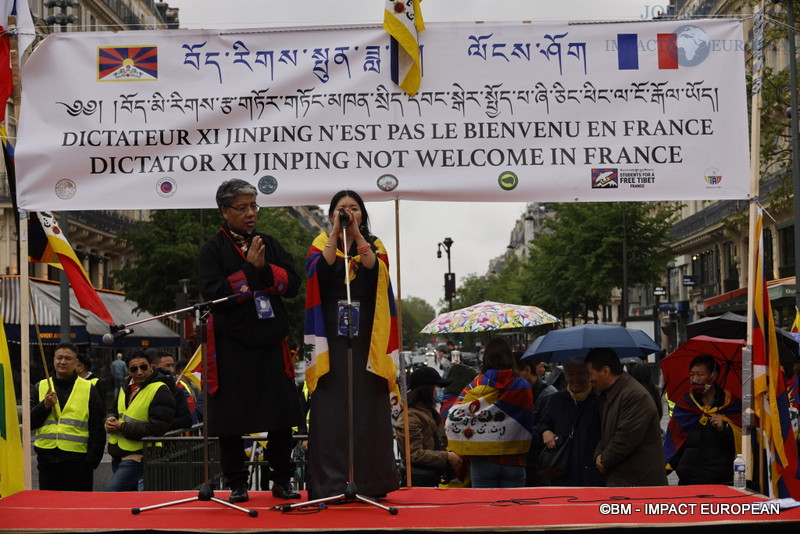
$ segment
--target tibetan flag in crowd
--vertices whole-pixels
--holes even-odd
[[[194,383],[198,388],[202,388],[202,355],[201,348],[199,345],[198,347],[188,362],[179,378],[184,377]]]
[[[789,402],[795,436],[795,438],[800,440],[800,376],[794,372],[791,377],[787,380],[787,390],[789,398]],[[796,315],[793,323],[791,327],[792,336],[800,343],[800,309],[796,308]]]
[[[109,312],[92,285],[87,274],[64,235],[54,216],[48,212],[31,212],[29,230],[30,239],[29,244],[29,253],[31,261],[46,263],[54,267],[62,268],[67,276],[81,308],[90,311],[108,324],[114,323]]]
[[[417,34],[424,29],[424,24],[420,4],[421,0],[386,0],[383,28],[391,35],[390,49],[391,53],[391,77],[394,82],[409,95],[413,96],[418,92],[422,75],[422,57]]]
[[[754,282],[754,299],[753,346],[754,406],[764,438],[769,462],[770,496],[781,498],[790,497],[800,499],[800,480],[797,476],[798,472],[798,451],[790,420],[789,401],[783,370],[779,361],[778,347],[773,315],[763,268],[763,253],[762,210],[759,209],[756,227],[757,245],[756,252],[756,278]]]
[[[532,438],[533,412],[532,390],[526,380],[519,377],[511,370],[501,370],[491,369],[477,376],[461,393],[456,402],[449,411],[445,423],[445,428],[448,440],[448,448],[460,455],[491,455],[524,454],[528,452]]]
[[[7,342],[3,326],[2,317],[0,317],[0,497],[7,497],[24,489],[23,452],[17,412],[17,405]]]

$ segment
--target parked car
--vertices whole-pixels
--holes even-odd
[[[460,360],[462,364],[467,365],[473,367],[477,367],[479,362],[478,361],[478,355],[473,352],[465,352],[461,351],[460,354]]]

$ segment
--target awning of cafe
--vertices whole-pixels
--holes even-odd
[[[703,303],[704,307],[704,315],[708,316],[717,315],[730,311],[734,312],[746,310],[747,304],[747,287],[744,287],[705,299]],[[796,281],[795,277],[790,277],[773,280],[767,282],[767,288],[770,300],[774,306],[783,299],[790,299],[792,306],[796,293]]]
[[[79,307],[72,288],[70,288],[70,334],[72,343],[119,349],[128,348],[171,347],[180,346],[180,336],[159,320],[148,321],[133,327],[133,333],[115,340],[112,345],[103,345],[102,336],[110,332],[108,325],[93,314]],[[31,279],[30,283],[32,296],[29,317],[31,343],[35,345],[37,337],[33,309],[35,309],[41,339],[44,344],[56,344],[61,341],[60,328],[60,284],[49,280]],[[19,276],[0,276],[0,308],[8,342],[21,343],[19,301],[20,281]],[[134,313],[136,303],[125,299],[125,294],[116,291],[98,290],[99,295],[117,324],[128,324],[152,317],[145,313]]]

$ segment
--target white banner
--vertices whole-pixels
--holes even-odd
[[[326,203],[337,189],[352,188],[369,200],[548,201],[688,200],[740,199],[748,197],[749,161],[742,24],[731,19],[626,23],[431,23],[420,35],[424,77],[419,93],[411,98],[390,82],[389,36],[379,27],[311,28],[221,31],[195,30],[50,34],[33,54],[22,72],[23,97],[16,159],[20,207],[31,210],[149,209],[210,207],[220,182],[237,177],[257,185],[260,205],[304,205]]]

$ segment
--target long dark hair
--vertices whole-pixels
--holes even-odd
[[[502,338],[497,337],[491,339],[487,344],[484,351],[484,356],[481,370],[482,374],[491,369],[503,370],[508,369],[516,370],[516,363],[510,343],[506,340]]]
[[[364,203],[360,195],[352,190],[341,190],[332,197],[328,213],[329,218],[333,221],[333,216],[336,206],[341,199],[345,197],[353,198],[359,206],[362,215],[360,228],[362,235],[366,238],[370,233],[370,226],[368,213]]]
[[[435,385],[430,383],[426,384],[423,384],[409,390],[407,400],[409,406],[418,406],[422,408],[434,409],[434,397]]]

